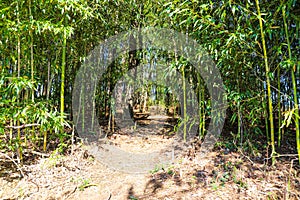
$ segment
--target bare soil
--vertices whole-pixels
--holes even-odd
[[[86,150],[86,146],[76,143],[69,152],[63,155],[53,151],[49,157],[40,157],[29,164],[24,164],[17,170],[17,165],[7,158],[0,158],[0,199],[98,199],[103,200],[114,199],[118,200],[127,199],[163,199],[167,200],[174,199],[288,199],[300,199],[300,174],[298,161],[296,156],[280,157],[274,166],[270,166],[270,160],[263,155],[249,157],[240,151],[232,151],[223,147],[216,148],[206,156],[205,164],[194,157],[198,144],[194,144],[187,148],[170,166],[156,166],[147,173],[134,174],[115,170],[110,166],[103,164]],[[117,133],[110,135],[108,139],[111,145],[118,146],[126,151],[141,152],[151,152],[168,145],[172,139],[166,130],[159,128],[148,130],[142,127],[139,129],[121,130]],[[142,133],[133,135],[129,134],[130,131]]]

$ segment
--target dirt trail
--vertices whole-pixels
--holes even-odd
[[[26,177],[19,179],[20,173],[15,169],[9,167],[17,168],[7,160],[1,163],[0,194],[0,199],[99,199],[104,200],[109,199],[113,200],[132,199],[208,199],[278,199],[300,199],[300,189],[299,166],[295,161],[291,167],[291,162],[279,161],[275,167],[271,167],[262,162],[263,158],[252,159],[238,152],[232,152],[225,148],[219,148],[207,155],[206,165],[201,165],[193,159],[193,154],[197,146],[192,146],[183,151],[181,157],[177,157],[170,166],[155,166],[145,173],[135,174],[114,170],[114,166],[108,166],[102,163],[88,152],[86,146],[76,145],[71,153],[63,156],[54,152],[47,158],[40,158],[35,164],[25,165],[21,168]],[[126,134],[114,134],[110,136],[108,141],[111,146],[120,148],[127,152],[152,152],[167,146],[171,143],[172,139],[168,134],[156,134],[159,129],[146,131],[145,127],[140,134],[136,129],[134,135]],[[124,162],[127,158],[120,156],[120,162]],[[132,164],[134,172],[139,166]]]

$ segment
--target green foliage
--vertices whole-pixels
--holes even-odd
[[[79,190],[81,191],[85,191],[83,190],[90,185],[90,180],[86,179],[85,179],[83,180],[82,181],[82,182],[79,186]]]
[[[153,174],[159,172],[160,170],[164,170],[164,165],[160,164],[162,165],[156,165],[154,169],[149,171],[151,172],[149,173]]]
[[[130,198],[128,199],[133,200],[139,200],[137,198],[132,195],[128,197]]]
[[[299,34],[299,2],[294,0],[286,1],[258,1],[258,6],[252,1],[205,1],[201,0],[189,1],[121,1],[47,0],[41,1],[5,0],[0,2],[0,135],[0,147],[15,150],[25,148],[25,142],[32,142],[40,147],[50,139],[59,138],[61,150],[65,147],[68,136],[63,130],[74,113],[71,112],[73,83],[76,73],[90,51],[102,41],[122,31],[150,26],[169,28],[184,33],[196,40],[213,58],[223,78],[229,106],[226,124],[235,135],[234,139],[244,145],[256,135],[266,134],[269,140],[278,133],[298,124],[299,75],[300,63],[298,56],[300,39]],[[185,128],[188,132],[193,127],[199,125],[199,136],[204,136],[206,124],[209,120],[218,121],[219,117],[210,120],[211,108],[211,100],[203,81],[185,59],[172,53],[154,49],[145,49],[120,56],[110,67],[97,88],[96,99],[98,114],[106,114],[106,108],[114,109],[109,113],[115,114],[114,110],[118,102],[110,101],[112,91],[119,78],[134,66],[130,56],[141,65],[152,65],[146,73],[155,74],[155,68],[162,64],[165,73],[157,75],[157,82],[168,79],[177,73],[184,74],[184,78],[197,94],[200,121],[195,120],[195,116],[186,115],[175,127],[177,131],[181,125],[191,124]],[[171,106],[179,103],[178,99],[166,86],[151,82],[147,82],[145,78],[133,87],[136,77],[127,77],[128,86],[135,88],[134,94],[140,93],[139,98],[152,96],[151,89],[155,87],[157,91],[157,99],[147,98],[146,106],[159,104],[167,107],[166,94],[171,92]],[[272,116],[277,116],[279,120],[275,127],[271,127]],[[9,128],[28,124],[39,124],[18,129]],[[299,131],[295,134],[299,153],[300,151]],[[175,83],[176,87],[183,88],[183,83]],[[189,93],[183,101],[189,100]],[[261,15],[257,14],[260,7]],[[134,38],[135,42],[141,42]],[[271,141],[265,141],[266,145]]]
[[[36,85],[25,77],[2,77],[0,87],[3,93],[2,97],[0,100],[0,133],[2,137],[9,141],[1,143],[1,149],[13,151],[18,150],[22,151],[23,148],[27,148],[29,141],[34,145],[45,137],[43,150],[46,151],[47,137],[54,141],[56,137],[62,137],[66,138],[66,135],[63,135],[64,127],[69,126],[65,116],[58,115],[59,114],[54,106],[45,101],[33,102],[26,98],[26,94],[30,92]],[[10,134],[16,130],[17,130],[19,135]],[[25,96],[21,102],[20,100],[23,94]],[[19,133],[22,128],[22,134]],[[30,132],[32,134],[25,134]]]

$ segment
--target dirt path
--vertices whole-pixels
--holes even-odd
[[[16,170],[9,169],[7,164],[9,161],[2,162],[0,182],[0,199],[99,199],[103,200],[112,199],[208,199],[300,199],[300,189],[299,166],[296,162],[288,162],[284,161],[278,162],[276,166],[271,167],[262,162],[263,158],[259,157],[255,160],[248,157],[238,152],[232,152],[225,148],[220,148],[208,155],[206,165],[201,165],[193,159],[193,153],[196,146],[187,149],[169,166],[158,166],[154,167],[146,173],[135,174],[114,170],[114,166],[107,166],[88,153],[85,146],[76,145],[71,153],[63,156],[53,152],[50,157],[37,160],[36,164],[25,165],[21,168],[26,177],[19,179],[20,173]],[[140,134],[115,134],[110,136],[109,144],[128,152],[151,152],[169,145],[173,138],[159,133],[144,129]],[[120,157],[120,161],[124,161],[124,157]],[[132,167],[139,167],[132,163]],[[14,164],[9,164],[15,168]]]

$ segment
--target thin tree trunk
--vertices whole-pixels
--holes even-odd
[[[200,140],[204,137],[204,133],[202,131],[202,127],[203,123],[202,118],[202,100],[201,89],[200,80],[200,76],[201,75],[197,74],[198,78],[198,86],[197,91],[198,89],[198,107],[199,123],[199,127],[198,125],[199,132],[199,136]]]
[[[34,79],[34,64],[33,49],[34,40],[33,37],[32,29],[30,29],[30,41],[31,39],[30,46],[30,55],[31,55],[30,59],[31,75],[31,80],[33,83]],[[29,0],[29,16],[32,17],[31,8],[31,0]],[[32,102],[34,102],[34,88],[32,88],[31,95]]]
[[[197,88],[198,92],[198,107],[199,123],[199,127],[198,125],[199,133],[199,139],[201,140],[204,136],[204,127],[205,129],[204,123],[205,121],[203,117],[205,115],[204,104],[203,105],[204,99],[204,95],[202,93],[203,87],[202,83],[201,76],[198,72],[197,74],[197,78],[198,82]]]
[[[269,69],[267,53],[267,48],[265,40],[263,27],[262,16],[260,11],[260,7],[259,2],[260,1],[256,0],[257,11],[261,33],[261,35],[263,50],[265,66],[266,78],[266,83],[268,98],[269,113],[270,129],[271,140],[272,152],[271,154],[272,158],[272,163],[274,166],[275,162],[275,153],[276,155],[275,147],[274,128],[273,112],[273,108],[271,96],[271,87],[269,75],[270,69]]]
[[[60,113],[62,117],[64,114],[64,91],[65,79],[65,75],[66,59],[66,39],[67,37],[66,30],[64,30],[63,39],[63,45],[62,58],[61,75],[61,86],[60,103]],[[63,123],[63,118],[61,118],[61,123]]]
[[[278,102],[278,128],[279,126],[278,131],[278,145],[280,148],[281,144],[281,137],[282,133],[281,124],[281,87],[280,76],[281,78],[280,73],[280,66],[279,66],[277,71],[277,75],[278,91],[278,98],[277,96]]]
[[[17,77],[20,77],[20,73],[21,61],[20,54],[21,56],[21,51],[20,36],[20,27],[18,27],[17,42]],[[19,3],[17,0],[17,20],[18,26],[20,25],[19,12]]]
[[[243,143],[243,133],[242,120],[242,116],[241,112],[242,113],[240,104],[241,100],[239,97],[237,101],[238,117],[238,136],[240,139],[240,147],[242,147]],[[236,70],[236,76],[238,81],[237,82],[237,91],[239,95],[240,93],[240,86],[239,82],[240,83],[238,70]]]
[[[182,88],[183,92],[183,112],[184,124],[184,128],[183,132],[184,142],[186,142],[187,128],[187,104],[186,91],[185,74],[185,67],[183,64],[182,69],[182,84],[183,90]]]
[[[297,89],[297,85],[295,77],[294,68],[296,68],[296,62],[293,67],[292,65],[291,72],[292,82],[294,101],[294,108],[295,118],[296,136],[296,142],[297,146],[298,156],[299,164],[300,162],[300,139],[299,120],[298,121],[299,114],[298,106]],[[289,59],[292,60],[292,56],[290,43],[288,29],[286,18],[286,14],[285,10],[286,6],[283,6],[282,12],[284,24],[285,31],[288,48]]]
[[[96,106],[95,101],[92,101],[92,118],[90,130],[94,131],[95,130],[94,126],[95,122],[95,115],[96,117],[95,108]],[[97,90],[96,85],[97,84],[96,81],[93,81],[94,86],[93,87],[94,89],[93,94],[93,98],[96,94],[96,88]]]
[[[47,73],[47,84],[46,88],[47,86],[46,93],[46,99],[48,102],[49,98],[51,84],[50,82],[51,70],[51,62],[49,57],[48,56],[48,60]]]
[[[17,2],[17,18],[18,28],[17,45],[17,75],[18,79],[20,77],[21,59],[21,49],[20,34],[20,30],[19,24],[20,26],[19,11],[19,2]],[[20,129],[18,129],[17,132],[18,144],[17,153],[19,154],[18,157],[21,161],[22,159],[21,143],[20,138]],[[20,95],[18,94],[17,99],[18,104],[20,101]],[[17,124],[19,127],[20,123],[19,119],[17,119],[17,120]]]

